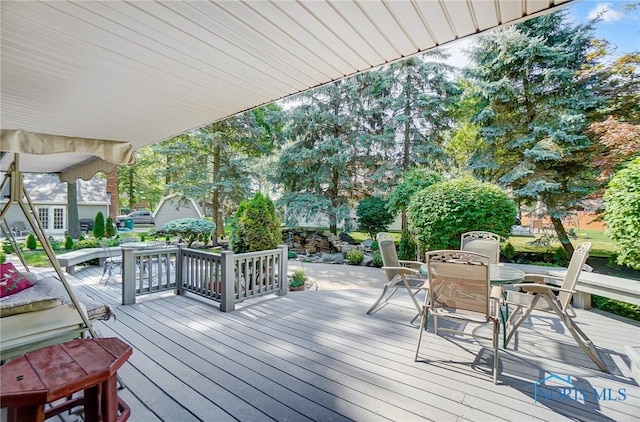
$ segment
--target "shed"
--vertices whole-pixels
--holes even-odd
[[[159,231],[163,229],[165,224],[173,220],[181,218],[205,218],[201,208],[194,199],[188,198],[181,194],[176,193],[162,198],[153,212],[155,223],[155,230]]]

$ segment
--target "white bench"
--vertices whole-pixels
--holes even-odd
[[[612,299],[618,300],[636,305],[640,305],[640,281],[585,271],[581,271],[576,286],[577,293],[573,295],[573,307],[581,309],[591,309],[591,295],[594,294]],[[504,265],[520,269],[528,273],[547,274],[557,277],[564,278],[567,269],[563,267],[551,267],[505,263]],[[544,281],[550,284],[560,285],[559,281],[549,278]]]
[[[77,265],[98,258],[100,266],[104,265],[104,260],[109,256],[114,256],[120,253],[120,247],[109,247],[109,253],[105,252],[102,248],[87,248],[61,254],[56,257],[60,265],[64,267],[67,273],[71,274],[75,274],[75,265]]]
[[[591,294],[595,294],[601,296],[640,306],[640,281],[624,278],[582,271],[579,276],[576,286],[577,295],[573,295],[573,306],[577,308],[587,309],[591,308]],[[566,271],[549,271],[550,275],[561,277],[565,277]]]

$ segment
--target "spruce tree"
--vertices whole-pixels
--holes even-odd
[[[560,241],[569,255],[574,252],[562,222],[562,218],[577,205],[578,201],[591,191],[593,178],[588,159],[589,139],[586,135],[589,114],[595,110],[601,100],[593,93],[593,86],[597,79],[595,74],[581,71],[591,63],[591,44],[593,32],[593,23],[574,25],[569,22],[565,12],[557,12],[533,19],[479,38],[471,52],[472,68],[470,74],[474,79],[487,104],[478,115],[485,146],[482,154],[476,157],[475,168],[499,166],[499,182],[511,188],[514,196],[523,202],[534,203],[539,199],[544,204]]]
[[[105,237],[105,224],[104,215],[99,211],[96,215],[94,222],[93,230],[93,234],[97,239],[101,239]]]

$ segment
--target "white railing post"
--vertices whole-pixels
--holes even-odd
[[[288,291],[288,281],[287,277],[288,265],[288,245],[279,245],[276,247],[280,250],[279,267],[278,271],[279,277],[279,289],[280,287],[279,295],[286,295]]]
[[[122,279],[122,304],[125,305],[135,304],[136,300],[135,295],[135,276],[136,274],[135,265],[134,248],[129,248],[124,245],[121,245],[122,261],[121,267]]]
[[[233,262],[233,252],[229,251],[222,251],[221,254],[221,298],[220,310],[224,312],[232,312],[235,308],[235,302],[234,297],[235,293],[234,276],[235,270]]]

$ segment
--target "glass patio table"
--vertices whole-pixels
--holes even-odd
[[[525,275],[524,271],[511,267],[500,264],[490,264],[489,273],[491,285],[502,285],[515,284],[524,281]],[[427,264],[423,264],[420,270],[423,275],[428,275]]]

